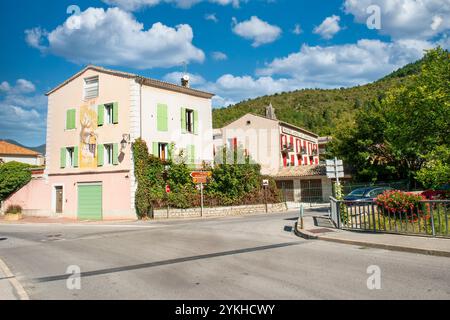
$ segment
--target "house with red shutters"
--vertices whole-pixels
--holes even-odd
[[[213,137],[215,154],[225,146],[229,149],[243,149],[246,155],[250,156],[251,160],[261,165],[262,174],[274,177],[280,189],[285,189],[286,201],[293,201],[297,202],[304,201],[309,198],[308,202],[318,202],[327,201],[331,193],[331,182],[326,176],[326,170],[319,162],[319,136],[305,129],[277,119],[273,106],[269,104],[266,108],[265,116],[249,113],[220,129],[214,131]],[[307,186],[314,189],[313,195],[306,192]]]

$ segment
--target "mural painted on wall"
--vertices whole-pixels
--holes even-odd
[[[80,168],[88,169],[97,167],[97,142],[98,136],[96,132],[95,132],[98,126],[97,121],[97,114],[96,105],[82,105],[80,111],[80,123],[81,127],[80,138]]]

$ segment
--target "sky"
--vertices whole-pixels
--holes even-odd
[[[305,88],[325,88],[348,87],[369,83],[423,56],[425,50],[438,46],[450,48],[450,0],[173,0],[1,0],[0,4],[2,49],[0,55],[0,139],[14,139],[28,147],[45,143],[47,100],[45,93],[79,71],[87,64],[93,64],[163,80],[178,83],[186,65],[192,87],[214,93],[213,107],[223,107],[254,97]]]

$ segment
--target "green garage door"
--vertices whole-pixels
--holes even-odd
[[[102,220],[102,184],[79,184],[78,187],[78,220]]]

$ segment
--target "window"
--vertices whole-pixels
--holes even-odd
[[[162,161],[166,161],[169,160],[169,147],[167,143],[159,143],[158,145],[159,151],[158,156]]]
[[[106,104],[105,107],[105,123],[108,124],[113,124],[113,105],[111,104]]]
[[[251,121],[249,119],[246,123],[247,125],[251,125]]]
[[[98,118],[97,122],[98,126],[102,126],[105,124],[118,124],[118,120],[119,112],[118,110],[119,106],[118,102],[113,102],[115,103],[110,103],[102,105],[98,105]]]
[[[181,130],[183,134],[187,133],[194,134],[198,134],[199,119],[198,112],[198,111],[190,109],[182,108],[181,109]]]
[[[94,76],[94,77],[85,78],[84,81],[84,100],[91,99],[98,97],[99,93],[99,80],[98,76]]]
[[[71,168],[75,167],[74,164],[74,155],[75,151],[73,147],[69,147],[71,148],[66,148],[67,157],[66,158],[67,160],[66,167]]]
[[[186,109],[186,131],[189,133],[194,133],[194,111],[192,110]]]
[[[112,165],[113,163],[113,145],[111,144],[105,144],[104,147],[104,163],[107,165]]]

